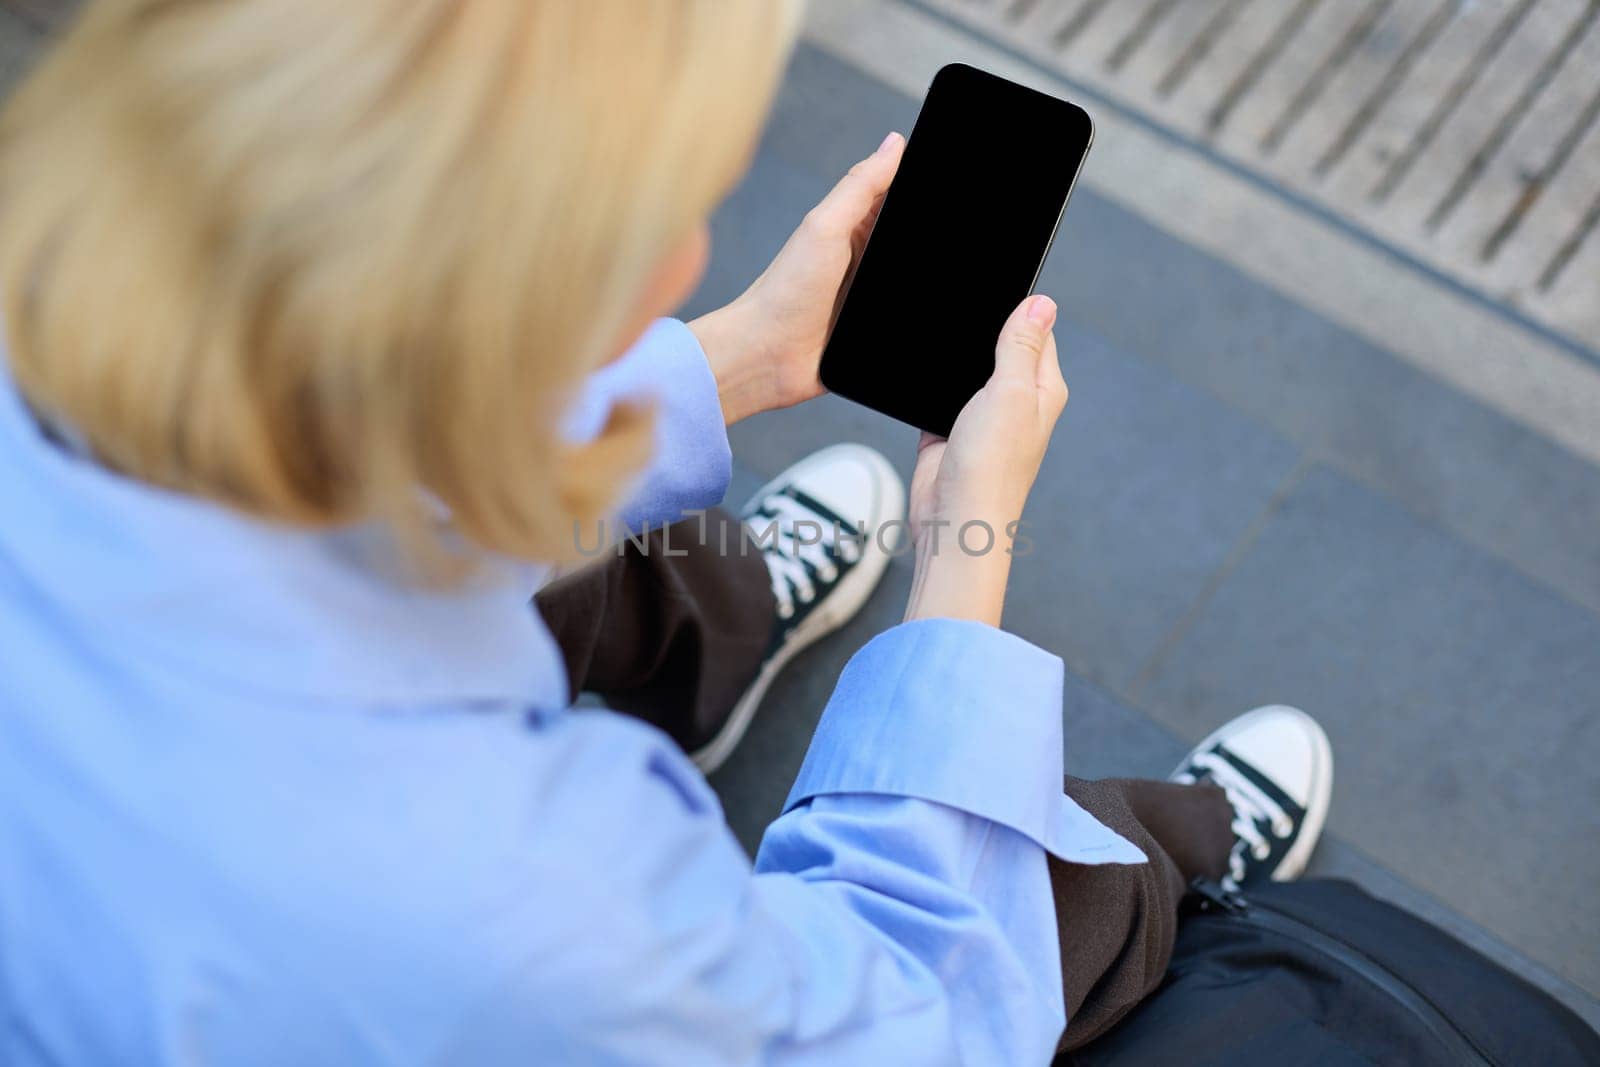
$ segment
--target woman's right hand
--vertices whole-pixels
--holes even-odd
[[[1016,308],[1004,326],[997,345],[994,375],[961,411],[947,440],[923,434],[910,492],[910,521],[916,549],[916,566],[906,618],[966,618],[998,626],[1011,559],[1011,538],[1068,394],[1060,369],[1053,331],[1057,306],[1047,297],[1035,294]]]

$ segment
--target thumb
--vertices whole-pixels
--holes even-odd
[[[891,132],[872,155],[855,164],[815,208],[813,214],[833,227],[847,229],[852,228],[865,217],[887,190],[897,170],[906,142],[900,134]]]
[[[1042,294],[1029,297],[1016,308],[1003,326],[996,349],[995,378],[1013,379],[1035,384],[1039,378],[1039,364],[1047,349],[1057,312],[1055,302]]]

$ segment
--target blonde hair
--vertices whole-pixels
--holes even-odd
[[[329,525],[374,518],[421,530],[430,494],[469,543],[537,560],[571,558],[574,526],[602,515],[649,454],[649,413],[621,410],[593,443],[570,447],[559,436],[560,416],[578,383],[618,345],[636,299],[663,257],[701,221],[735,176],[767,107],[795,25],[791,0],[95,0],[0,116],[0,275],[13,376],[36,411],[69,426],[105,464],[129,476],[222,502],[258,516],[296,524]]]

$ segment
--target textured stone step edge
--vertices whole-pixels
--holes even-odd
[[[810,6],[805,34],[811,42],[907,94],[920,98],[934,72],[945,63],[962,59],[1019,81],[1079,99],[1095,114],[1098,141],[1081,178],[1085,185],[1174,235],[1232,265],[1590,463],[1600,465],[1600,366],[1400,257],[1330,223],[1292,197],[1271,195],[1260,184],[1105,103],[1083,97],[1087,91],[904,0],[830,0]]]

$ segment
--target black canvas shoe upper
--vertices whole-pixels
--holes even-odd
[[[769,571],[776,607],[776,615],[769,654],[779,648],[811,615],[845,574],[861,561],[863,532],[814,498],[790,485],[764,496],[740,516],[747,529],[748,544],[759,547]]]
[[[1305,819],[1305,810],[1257,769],[1232,753],[1220,742],[1193,753],[1172,779],[1181,782],[1211,782],[1224,790],[1234,813],[1233,827],[1235,842],[1229,861],[1229,874],[1221,880],[1227,888],[1235,889],[1270,880],[1298,838]]]

